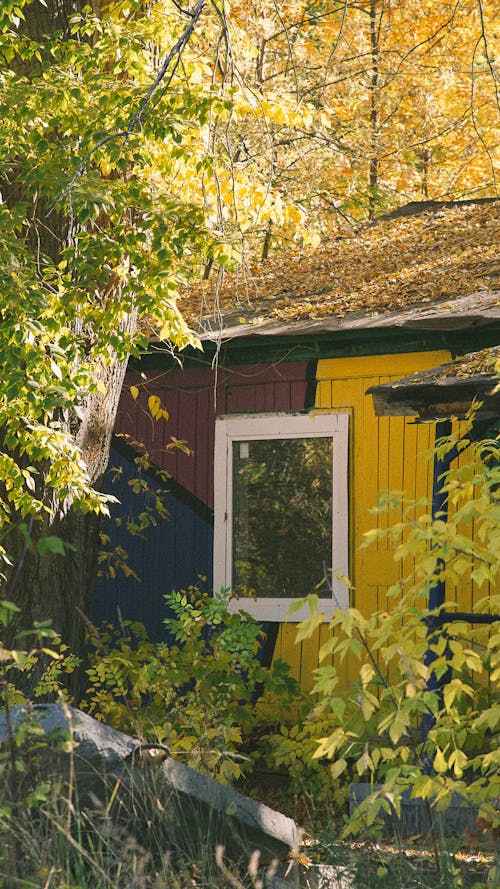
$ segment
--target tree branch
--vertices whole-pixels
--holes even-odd
[[[158,73],[153,83],[148,90],[138,109],[124,130],[118,130],[110,133],[101,139],[90,149],[82,160],[63,194],[70,195],[75,183],[85,170],[88,163],[96,151],[112,140],[121,138],[128,139],[140,123],[146,110],[159,86],[165,77],[174,58],[178,62],[193,32],[205,6],[206,0],[199,0],[192,11],[185,10],[173,0],[175,6],[184,14],[190,16],[190,21],[177,41],[165,57]]]

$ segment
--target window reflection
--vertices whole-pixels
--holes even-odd
[[[333,446],[332,437],[315,437],[308,438],[233,441],[233,590],[240,595],[283,598],[303,596],[313,592],[322,597],[332,596],[324,574],[332,566],[332,518]]]

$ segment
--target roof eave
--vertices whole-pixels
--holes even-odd
[[[423,420],[437,420],[452,416],[461,419],[465,418],[475,404],[475,416],[479,419],[498,419],[500,415],[500,391],[495,391],[498,383],[498,377],[487,375],[477,375],[467,378],[453,378],[432,381],[409,383],[402,381],[370,387],[367,391],[373,398],[375,413],[379,416],[411,416]]]

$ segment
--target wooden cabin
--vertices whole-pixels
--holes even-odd
[[[433,464],[425,455],[434,442],[435,424],[415,422],[416,416],[376,415],[370,389],[423,372],[463,354],[500,344],[500,201],[414,207],[411,215],[396,215],[342,234],[316,249],[268,259],[258,267],[227,275],[216,283],[205,282],[186,295],[184,309],[200,337],[202,348],[175,357],[166,343],[154,342],[146,355],[130,364],[120,405],[109,475],[119,479],[110,489],[120,500],[121,528],[109,525],[110,548],[118,543],[127,551],[125,572],[100,580],[92,616],[116,620],[116,613],[143,621],[156,639],[162,636],[163,593],[193,584],[231,588],[246,599],[238,603],[264,623],[276,655],[287,661],[305,689],[311,686],[319,647],[328,631],[326,619],[334,609],[352,604],[365,613],[385,608],[388,587],[397,580],[400,569],[383,539],[377,549],[360,549],[364,533],[388,518],[371,512],[379,492],[394,490],[414,499],[432,494]],[[123,538],[125,519],[137,517],[144,505],[129,483],[138,475],[133,458],[139,447],[147,449],[150,492],[164,492],[168,516],[139,536]],[[326,621],[311,640],[295,645],[295,628],[304,611],[288,614],[290,602],[311,592],[319,594]],[[460,590],[459,609],[470,612],[474,603],[474,588]],[[154,420],[150,409],[152,396],[169,419]],[[338,575],[350,578],[350,590]]]

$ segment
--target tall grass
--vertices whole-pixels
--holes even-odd
[[[261,869],[258,857],[242,850],[238,861],[230,861],[216,837],[203,820],[194,823],[192,810],[183,814],[180,799],[172,800],[172,809],[166,812],[153,787],[148,794],[124,793],[111,784],[103,803],[92,797],[83,802],[66,780],[41,781],[36,772],[15,771],[4,760],[0,775],[0,889],[283,889],[286,884],[292,889],[425,889],[478,889],[500,885],[490,879],[487,863],[460,864],[444,846],[439,849],[439,860],[432,852],[409,856],[404,850],[375,843],[340,843],[326,831],[315,848],[323,865],[306,868],[292,862],[281,865],[279,879],[274,878],[276,867]],[[173,818],[176,830],[169,831],[168,826]],[[287,870],[286,883],[281,882]]]
[[[114,889],[222,889],[230,884],[236,889],[264,889],[265,871],[259,867],[259,858],[240,846],[238,860],[230,861],[220,843],[216,823],[211,824],[205,814],[198,819],[194,808],[186,806],[175,792],[166,795],[159,792],[153,773],[138,781],[136,771],[102,785],[77,790],[72,752],[65,754],[63,772],[59,775],[48,767],[58,759],[47,755],[46,742],[32,741],[3,754],[0,766],[0,889]]]

